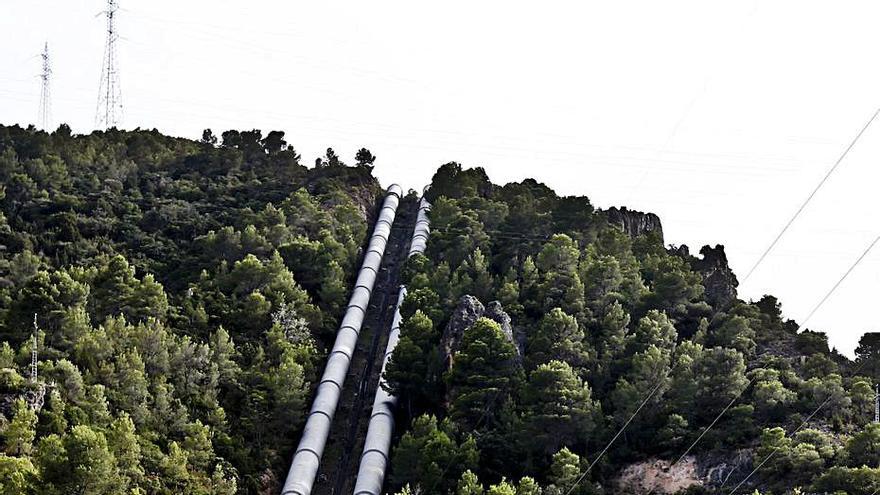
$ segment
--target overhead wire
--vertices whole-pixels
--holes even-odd
[[[730,401],[714,419],[680,456],[670,465],[668,469],[671,469],[684,459],[697,444],[715,425],[732,406],[757,379],[757,374],[748,383],[737,395],[730,400]],[[656,484],[646,495],[651,495],[656,490],[657,486]]]
[[[713,65],[705,76],[701,90],[695,94],[686,107],[684,111],[675,123],[671,131],[667,136],[657,155],[658,159],[664,155],[675,138],[683,124],[689,117],[700,97],[705,94],[718,66],[719,57],[715,57]],[[646,169],[641,175],[635,186],[631,189],[628,197],[625,200],[628,204],[634,193],[640,189],[642,185],[649,176],[651,169]],[[752,8],[745,18],[746,21],[753,17],[757,10],[759,1],[755,0]],[[725,39],[736,40],[739,36],[725,37]],[[746,22],[740,23],[740,29],[744,29]]]
[[[195,32],[201,35],[213,37],[224,43],[230,43],[236,46],[245,47],[249,47],[248,51],[259,50],[265,53],[282,53],[286,56],[290,55],[286,52],[280,52],[279,50],[264,46],[257,45],[250,41],[230,39],[227,27],[197,22],[186,22],[169,18],[161,18],[140,12],[128,9],[135,17],[161,22],[172,22],[210,29],[206,30],[196,29]],[[660,160],[680,167],[684,163],[680,160],[676,161],[668,160]],[[359,71],[365,73],[378,74],[375,70],[360,68],[353,68]],[[585,158],[581,153],[568,154],[575,158]],[[598,160],[603,160],[607,157],[598,156],[593,157]],[[214,30],[225,30],[222,34],[211,31]],[[651,167],[647,166],[641,167],[634,167],[646,170]],[[504,146],[505,151],[511,151],[510,146]],[[710,156],[733,156],[731,155],[715,154]],[[676,154],[685,155],[691,155],[691,154],[680,152],[676,152]],[[269,33],[280,35],[289,35],[289,33]],[[415,82],[403,79],[396,78],[404,82]],[[186,31],[191,34],[194,32],[192,28]],[[436,133],[440,130],[428,130],[427,131]],[[338,66],[333,65],[334,70],[338,69]],[[187,100],[186,103],[191,104],[192,100]],[[580,147],[584,143],[575,143]],[[458,133],[465,136],[468,133]],[[766,171],[766,166],[760,168]],[[369,128],[376,128],[372,124]],[[553,137],[562,137],[560,136],[550,135]],[[382,77],[388,77],[384,73]],[[554,153],[559,154],[557,149]],[[319,88],[314,88],[318,90],[323,90]],[[702,163],[701,166],[706,164]]]
[[[587,470],[571,488],[575,487],[600,459],[626,427],[656,392],[663,383],[663,379],[661,379],[646,398],[629,418],[625,424]],[[485,230],[484,233],[493,237],[505,237],[523,240],[545,241],[549,240],[549,237],[541,236],[532,236],[510,232],[491,230]],[[436,227],[432,230],[432,234],[445,233],[458,233],[468,235],[472,235],[474,232],[464,229],[459,229],[447,227]],[[437,484],[442,480],[455,461],[455,457],[453,457],[444,468],[440,475],[428,491],[427,493],[432,493]],[[489,403],[476,423],[473,430],[476,430],[488,415],[492,405],[500,392],[499,390],[494,398]]]
[[[880,236],[877,236],[843,275],[813,309],[806,319],[801,324],[806,322],[824,304],[843,282],[865,258],[877,243],[880,239]],[[677,459],[677,460],[670,465],[670,469],[679,463],[715,425],[742,395],[754,382],[758,376],[754,376],[740,393],[729,402],[715,418],[712,422]],[[807,417],[796,430],[790,434],[795,434],[833,398],[833,395],[829,395],[822,404]],[[776,453],[778,447],[743,480],[740,483],[730,494],[731,495]],[[852,373],[857,374],[864,362]],[[655,488],[648,492],[648,495],[654,492]],[[727,480],[725,479],[722,489]]]
[[[730,479],[736,471],[736,469],[731,469],[724,478],[721,485],[718,488],[719,491],[725,487]],[[766,427],[774,421],[771,419],[767,419],[761,423],[758,429],[762,431]]]
[[[727,494],[732,495],[744,484],[762,467],[780,450],[781,445],[777,445],[764,459],[760,464],[756,467]],[[829,394],[829,396],[805,419],[801,423],[797,428],[786,436],[794,435],[799,431],[834,397],[833,394]]]
[[[878,235],[869,245],[862,254],[826,294],[820,302],[813,309],[807,319],[809,319],[836,290],[847,277],[848,277],[867,255],[880,239]],[[731,495],[768,461],[780,449],[777,447],[745,478],[728,494]],[[801,424],[799,427],[788,435],[792,435],[796,433],[829,402],[833,395],[829,395]],[[851,374],[856,376],[864,365],[866,361],[862,361]],[[727,479],[726,478],[721,488],[726,484]]]
[[[805,325],[813,316],[833,294],[844,281],[869,253],[880,239],[878,235],[868,246],[837,282],[834,285],[816,305],[810,312],[805,319],[801,321],[801,326]]]
[[[429,494],[433,493],[438,483],[440,483],[444,478],[446,474],[456,460],[457,451],[447,463],[443,470],[432,485],[430,489],[425,493]],[[501,393],[500,389],[495,392],[495,395],[483,410],[483,412],[478,420],[474,425],[472,430],[475,431],[488,416],[489,411],[492,409],[492,405]]]
[[[826,175],[804,204],[801,207],[792,219],[783,229],[774,241],[746,277],[747,278],[761,262],[782,236],[791,224],[797,217],[806,205],[812,198],[812,197],[824,183],[835,169],[840,163],[864,131],[877,115],[877,113],[875,113],[871,120],[859,134],[850,146],[844,153],[838,161]],[[880,238],[879,236],[868,248],[856,262],[844,275],[825,297],[813,310],[808,317],[808,319],[818,310],[850,273],[855,268],[874,246]],[[549,239],[546,237],[519,235],[514,234],[516,233],[498,231],[494,232],[490,231],[486,231],[486,233],[497,237],[528,240],[545,241]],[[610,443],[603,451],[590,468],[598,461],[608,448],[610,448]],[[735,399],[733,400],[716,419],[716,422],[733,403]],[[688,450],[692,448],[708,430],[708,428],[691,446]],[[641,406],[624,426],[624,429],[641,408]],[[622,430],[613,438],[611,444],[618,437]],[[448,231],[452,231],[454,229],[447,229]],[[650,396],[646,399],[646,400],[650,400]],[[877,112],[880,112],[879,108]],[[465,233],[469,232],[463,231]],[[713,421],[714,426],[715,421]]]
[[[592,470],[594,466],[598,463],[618,438],[625,430],[634,418],[654,395],[667,377],[664,372],[664,376],[659,379],[657,383],[634,412],[629,417],[627,420],[598,455],[565,493],[565,495],[570,495],[574,490]]]
[[[854,270],[880,240],[880,236],[877,236],[868,246],[859,257],[849,268],[812,310],[806,319],[801,322],[802,327],[811,316],[824,304],[843,282]],[[719,414],[709,426],[691,445],[670,467],[670,468],[680,462],[729,409],[732,405],[758,377],[754,377],[738,396],[733,399]],[[801,425],[793,434],[800,430],[806,422],[810,419],[829,401],[832,396],[831,395]],[[769,457],[756,468],[757,470],[764,465]],[[852,373],[857,374],[864,362]],[[727,481],[727,477],[722,484],[722,489]],[[648,494],[653,493],[654,489]],[[749,475],[750,477],[754,472]]]
[[[843,161],[867,129],[880,113],[880,108],[878,108],[864,125],[855,137],[849,144],[831,167],[799,207],[770,244],[764,251],[743,279],[742,283],[745,283],[766,258],[779,241],[812,200],[829,178]]]
[[[728,493],[728,495],[732,495],[744,484],[762,467],[780,450],[781,446],[777,445],[751,472],[736,485],[733,490]],[[798,427],[786,436],[790,436],[795,434],[799,431],[820,411],[827,405],[834,396],[833,394],[829,394],[827,398],[801,422]],[[850,374],[853,376],[857,376],[858,374],[868,361],[863,359],[859,364]],[[726,483],[725,479],[725,483],[719,488],[723,488]]]

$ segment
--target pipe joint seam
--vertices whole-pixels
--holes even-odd
[[[310,453],[313,455],[320,461],[321,456],[317,452],[310,448],[305,447],[298,449],[295,453],[296,456],[302,452]]]
[[[340,354],[346,357],[349,362],[351,361],[352,357],[350,354],[345,351],[341,350],[333,350],[328,357],[328,358],[333,356],[333,354]]]
[[[389,459],[386,453],[378,449],[372,448],[373,449],[368,449],[364,451],[361,457],[363,458],[364,457],[371,453],[378,453],[385,459],[386,463]]]
[[[327,412],[319,410],[314,410],[309,413],[309,417],[310,416],[317,414],[325,416],[330,421],[332,421],[332,418]],[[315,452],[313,450],[306,447],[303,447],[303,448],[297,451],[297,455],[300,451],[300,450],[307,451],[313,453],[317,457],[320,459],[320,456]]]

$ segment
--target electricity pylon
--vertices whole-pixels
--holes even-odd
[[[102,12],[106,17],[107,35],[104,52],[102,71],[100,82],[95,122],[95,127],[107,129],[117,126],[121,120],[122,109],[118,63],[116,53],[116,43],[119,37],[115,24],[115,15],[119,8],[117,0],[107,0],[107,9]]]
[[[44,49],[41,55],[42,59],[42,71],[40,76],[42,83],[38,118],[39,124],[43,130],[49,131],[51,115],[50,90],[50,77],[52,72],[51,68],[47,41],[44,45]]]

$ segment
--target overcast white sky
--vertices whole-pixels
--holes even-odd
[[[776,1],[464,2],[354,2],[121,0],[119,56],[126,128],[157,128],[168,134],[198,138],[203,128],[282,130],[309,164],[329,146],[351,162],[358,147],[366,146],[378,156],[376,172],[382,181],[420,189],[440,164],[454,160],[469,166],[484,166],[496,183],[534,177],[564,194],[586,194],[600,207],[619,205],[655,212],[662,218],[667,243],[688,244],[695,253],[703,243],[724,244],[734,269],[742,277],[880,104],[879,2]],[[780,297],[786,316],[802,320],[880,231],[877,195],[880,124],[873,125],[769,257],[739,291],[746,300],[769,292]],[[0,0],[0,123],[35,123],[39,98],[40,49],[49,41],[54,71],[52,90],[53,124],[66,121],[79,133],[93,128],[104,38],[101,0]],[[875,311],[880,283],[880,250],[871,253],[807,325],[829,333],[832,344],[849,354],[864,331],[880,331]]]

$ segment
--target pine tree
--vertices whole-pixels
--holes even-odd
[[[554,360],[565,361],[576,367],[583,367],[589,362],[591,357],[586,343],[584,334],[575,318],[567,314],[561,308],[554,308],[544,316],[536,329],[528,335],[528,361],[532,367]]]
[[[37,415],[26,403],[23,399],[19,398],[13,402],[11,421],[0,432],[4,440],[5,450],[9,455],[22,456],[30,453],[33,447],[33,443],[36,436],[36,431]]]
[[[521,370],[515,361],[516,351],[514,345],[505,338],[498,323],[486,318],[481,318],[464,332],[460,350],[453,358],[453,363],[447,377],[450,389],[451,401],[451,416],[457,421],[471,429],[497,423],[502,404],[508,401],[512,392],[521,380]]]
[[[601,415],[600,405],[592,399],[590,387],[580,379],[570,365],[564,362],[555,360],[539,366],[531,372],[523,396],[524,407],[523,418],[526,425],[522,432],[522,442],[530,449],[545,455],[550,455],[565,446],[573,446],[586,443],[590,438]]]

